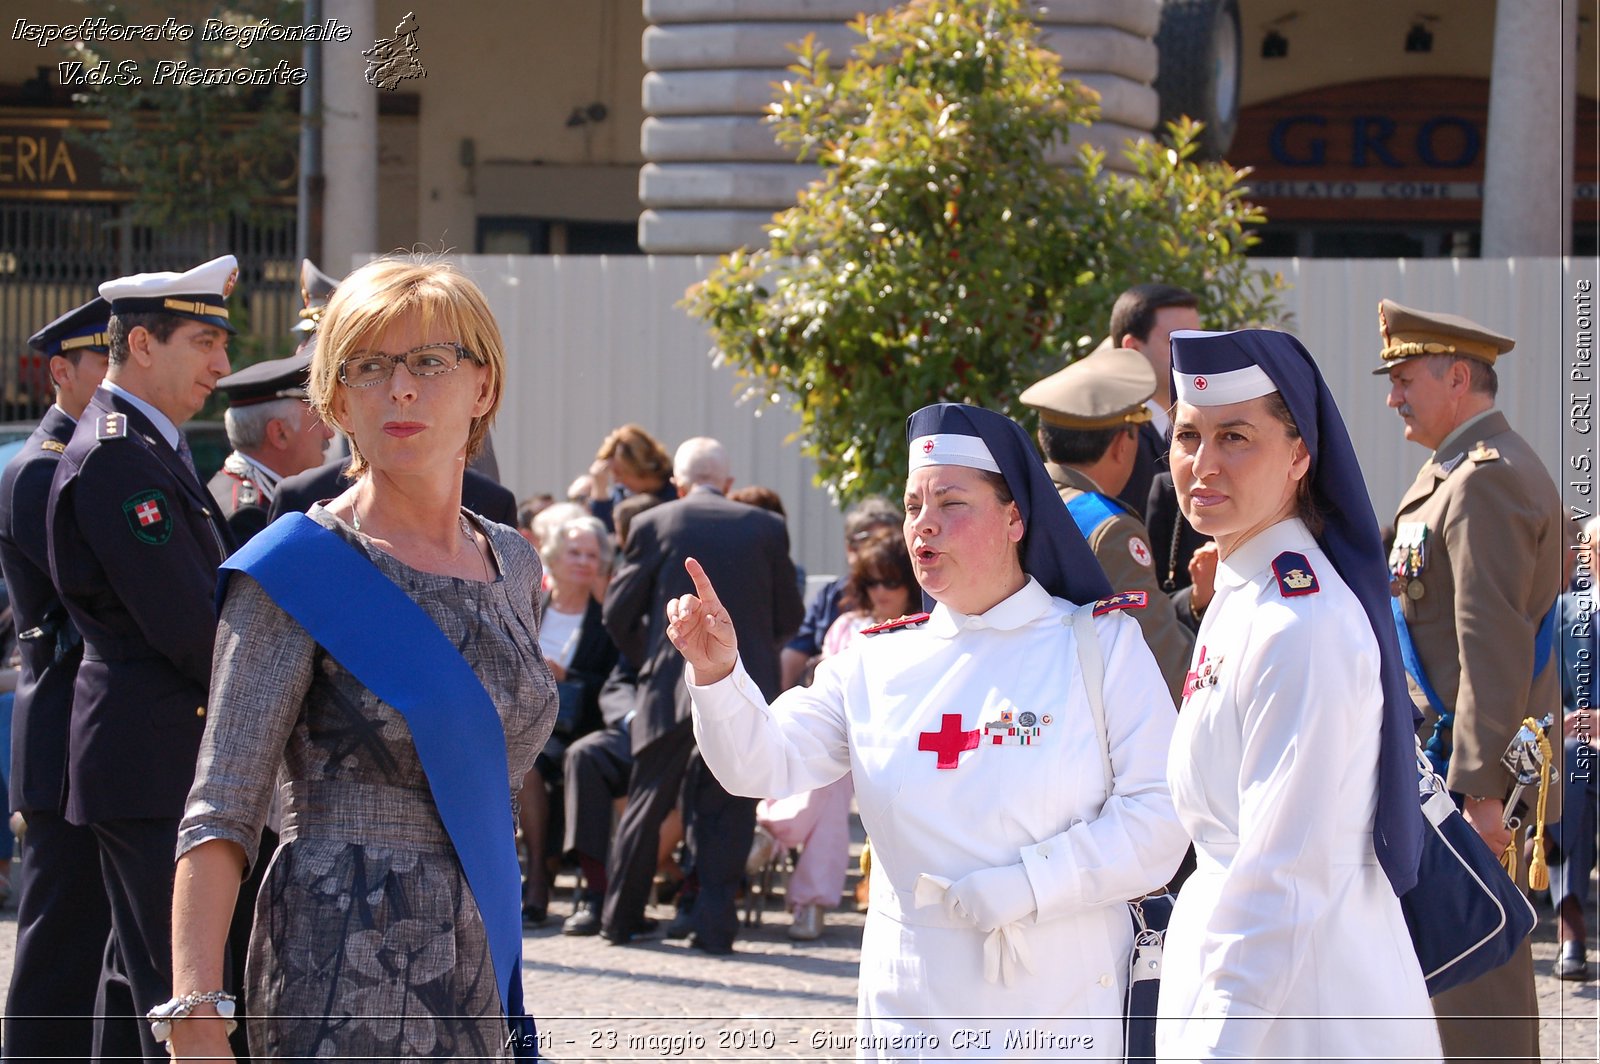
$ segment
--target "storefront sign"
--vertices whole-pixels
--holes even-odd
[[[1315,220],[1477,223],[1481,217],[1488,92],[1488,80],[1469,78],[1397,78],[1328,86],[1244,108],[1228,160],[1232,165],[1253,167],[1248,183],[1273,222]],[[1574,211],[1578,221],[1597,218],[1594,141],[1580,135],[1576,140]],[[1577,129],[1595,128],[1596,101],[1579,101]]]

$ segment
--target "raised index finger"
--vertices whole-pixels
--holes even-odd
[[[695,594],[709,607],[720,607],[720,601],[704,569],[696,559],[690,557],[685,559],[685,567],[695,586]]]

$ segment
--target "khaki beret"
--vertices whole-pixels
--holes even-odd
[[[1053,427],[1083,430],[1096,430],[1149,421],[1152,415],[1145,404],[1156,392],[1156,378],[1148,359],[1141,353],[1130,349],[1105,347],[1095,351],[1063,369],[1029,386],[1020,396],[1021,402],[1039,411],[1042,422]]]
[[[1460,316],[1416,310],[1383,298],[1379,306],[1379,330],[1384,345],[1380,353],[1382,364],[1373,375],[1385,375],[1393,367],[1415,357],[1438,355],[1466,356],[1493,365],[1498,357],[1514,348],[1515,341]]]

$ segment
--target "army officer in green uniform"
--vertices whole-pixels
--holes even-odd
[[[1137,620],[1176,703],[1194,650],[1194,633],[1180,621],[1172,601],[1159,587],[1149,535],[1141,518],[1117,498],[1132,473],[1137,453],[1139,426],[1152,417],[1146,403],[1156,391],[1156,375],[1144,355],[1126,348],[1102,348],[1027,388],[1020,401],[1040,412],[1038,441],[1045,457],[1047,471],[1115,591],[1142,593],[1143,606],[1129,611]]]
[[[1561,589],[1565,532],[1560,496],[1542,460],[1496,408],[1496,360],[1514,347],[1513,340],[1456,315],[1418,311],[1384,299],[1380,304],[1381,368],[1392,384],[1386,402],[1404,421],[1406,438],[1433,452],[1398,505],[1390,584],[1403,613],[1402,643],[1409,638],[1418,668],[1407,670],[1413,699],[1426,716],[1421,735],[1472,825],[1498,855],[1514,842],[1505,807],[1515,781],[1500,760],[1524,719],[1560,714],[1559,672],[1549,637],[1539,634]],[[1433,998],[1447,1059],[1539,1062],[1538,1017],[1529,941],[1510,962],[1485,976]],[[1531,826],[1535,795],[1528,790],[1521,831]],[[1558,819],[1559,787],[1551,787],[1547,819]],[[1526,885],[1526,867],[1519,857],[1518,882]]]

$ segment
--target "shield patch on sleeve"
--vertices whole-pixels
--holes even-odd
[[[153,545],[164,545],[170,538],[173,528],[171,508],[163,493],[156,488],[136,494],[125,501],[122,508],[135,537],[142,542]]]

